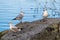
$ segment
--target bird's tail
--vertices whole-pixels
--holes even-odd
[[[16,18],[12,19],[15,20],[16,20]]]

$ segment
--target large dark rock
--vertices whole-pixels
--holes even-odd
[[[45,28],[49,27],[47,26],[54,23],[58,23],[60,20],[59,18],[55,19],[57,18],[52,19],[54,18],[48,18],[47,21],[43,22],[42,22],[39,20],[31,22],[25,22],[21,24],[20,23],[15,26],[23,28],[23,30],[19,32],[17,32],[15,33],[9,30],[5,35],[0,38],[3,40],[31,40],[31,37],[33,37],[37,34],[42,32],[46,29]]]

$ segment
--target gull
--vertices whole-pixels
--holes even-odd
[[[24,17],[24,12],[22,10],[21,13],[15,18],[12,20],[18,20],[22,22],[22,18]]]
[[[47,21],[48,13],[48,12],[46,8],[43,12],[43,21],[42,19],[43,22]]]
[[[44,19],[48,17],[48,12],[49,11],[45,10],[44,9],[43,16]]]
[[[10,28],[11,31],[16,32],[20,31],[22,30],[17,27],[11,22],[9,22]]]

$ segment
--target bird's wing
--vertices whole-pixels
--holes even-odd
[[[15,32],[19,31],[19,29],[15,28],[10,29]]]
[[[10,22],[10,27],[13,28],[18,28],[16,26],[11,23]]]
[[[15,18],[20,18],[24,16],[20,14]]]
[[[18,16],[12,20],[18,20],[22,19],[24,15],[22,14],[18,14],[20,15],[16,15]]]
[[[21,28],[20,30],[17,26],[17,29],[16,27],[11,29],[13,31],[21,31]]]
[[[11,28],[14,30],[18,30],[18,28]]]
[[[20,15],[15,16],[17,17],[12,20],[14,20],[19,19],[23,16],[19,14]]]

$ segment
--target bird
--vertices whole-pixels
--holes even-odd
[[[42,22],[46,22],[47,20],[48,15],[49,17],[48,12],[46,8],[44,11],[43,9],[43,17]],[[41,21],[41,20],[40,19],[40,21]]]
[[[21,12],[18,16],[17,14],[17,17],[12,20],[17,20],[21,21],[22,24],[22,19],[24,16],[24,12],[22,10]]]
[[[16,32],[21,31],[21,29],[17,27],[11,22],[9,22],[10,28],[11,31]]]
[[[43,13],[43,18],[47,18],[48,16],[48,11],[45,9]]]

